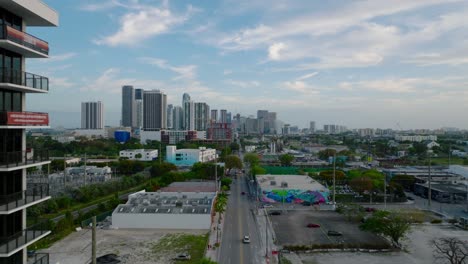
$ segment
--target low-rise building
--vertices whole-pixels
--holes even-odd
[[[433,141],[437,141],[437,136],[435,135],[396,135],[394,140],[401,141],[420,142],[428,140]]]
[[[119,157],[122,158],[126,158],[130,160],[148,161],[152,161],[157,159],[158,157],[158,150],[152,149],[129,149],[127,150],[123,150],[119,152]]]
[[[148,192],[143,191],[130,195],[126,204],[122,204],[116,207],[112,214],[112,227],[117,228],[135,228],[166,229],[194,229],[209,230],[211,225],[213,206],[216,195],[216,192]]]
[[[199,147],[198,149],[179,149],[175,146],[166,146],[166,161],[174,164],[177,166],[191,166],[195,163],[200,162],[207,162],[214,161],[217,157],[216,151],[217,150],[203,147]]]
[[[256,179],[262,195],[260,198],[263,202],[272,203],[300,203],[307,202],[314,204],[324,203],[328,201],[329,194],[329,190],[315,180],[308,176],[300,175],[271,175],[257,175]]]
[[[247,145],[249,146],[245,146],[245,151],[248,152],[254,152],[256,150],[256,146],[252,145]]]

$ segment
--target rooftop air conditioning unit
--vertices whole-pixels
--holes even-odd
[[[288,187],[288,183],[286,182],[281,182],[281,187],[287,188]]]
[[[276,181],[272,181],[274,180],[270,181],[270,185],[272,186],[276,186]]]

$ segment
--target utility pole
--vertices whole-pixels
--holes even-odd
[[[428,177],[428,206],[430,210],[431,208],[431,198],[432,200],[431,195],[431,153],[428,153],[429,157],[429,161],[428,172],[429,172]]]
[[[384,207],[386,210],[387,206],[387,202],[386,189],[386,175],[384,175]]]
[[[266,230],[265,228],[266,234],[266,245],[265,243],[266,247],[265,258],[268,259],[268,216],[266,210],[265,211],[265,222],[266,220],[265,224]]]
[[[336,207],[336,152],[334,153],[333,162],[333,208],[335,211]]]
[[[96,264],[97,263],[96,256],[96,216],[93,216],[92,219],[92,264]]]
[[[215,171],[215,178],[216,192],[218,192],[218,183],[217,168],[217,162],[215,158],[215,167],[214,165]]]
[[[159,164],[163,163],[162,162],[162,141],[161,139],[159,146]]]

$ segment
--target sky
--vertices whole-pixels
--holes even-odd
[[[337,124],[355,128],[386,128],[399,129],[453,127],[468,128],[468,1],[452,0],[382,0],[360,1],[222,0],[177,1],[157,0],[43,0],[60,14],[60,25],[56,28],[28,28],[28,32],[50,43],[50,59],[28,59],[26,71],[50,77],[50,93],[28,96],[28,110],[50,112],[52,126],[78,127],[80,123],[80,108],[83,101],[102,101],[105,106],[105,125],[118,125],[121,117],[121,85],[130,85],[148,90],[159,89],[168,94],[168,103],[180,106],[183,92],[189,93],[194,101],[207,102],[212,109],[227,109],[234,114],[255,115],[258,109],[277,111],[279,120],[306,128],[311,120],[320,126],[324,124]]]

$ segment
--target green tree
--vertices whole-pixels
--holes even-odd
[[[291,166],[292,164],[293,159],[294,161],[294,156],[290,154],[284,154],[280,156],[279,159],[282,166]]]
[[[333,170],[329,170],[325,171],[321,171],[319,174],[319,179],[320,179],[327,182],[329,184],[331,184],[333,181]],[[335,179],[337,183],[344,183],[346,176],[346,175],[343,171],[339,170],[336,170],[335,173]]]
[[[324,149],[326,150],[319,151],[318,154],[319,159],[324,160],[328,160],[330,156],[331,157],[334,157],[332,156],[336,155],[336,150],[332,149]]]
[[[251,175],[253,176],[260,175],[268,173],[267,172],[264,168],[258,165],[253,165],[255,166],[251,167],[250,172],[251,170]]]
[[[228,170],[230,170],[233,168],[242,169],[243,167],[242,161],[240,159],[237,155],[230,155],[226,157],[225,161],[225,165]]]
[[[232,183],[232,179],[225,177],[223,177],[220,182],[221,182],[221,186],[228,186],[226,187],[230,188],[230,186]]]
[[[177,168],[174,164],[165,162],[161,163],[157,162],[154,162],[150,170],[151,177],[158,177],[162,176],[167,173],[171,171],[176,171],[177,169]]]
[[[349,183],[350,187],[355,191],[361,194],[366,191],[370,191],[369,192],[373,189],[373,184],[371,179],[367,177],[360,177],[352,179]]]
[[[257,165],[260,161],[260,157],[255,153],[248,153],[244,155],[243,161],[251,166]]]
[[[410,230],[411,226],[409,219],[403,215],[395,212],[381,211],[377,211],[359,227],[363,228],[361,229],[385,236],[392,240],[392,244],[396,247],[401,247],[401,239],[403,239]]]
[[[467,242],[455,237],[447,237],[435,239],[430,242],[431,246],[435,249],[434,256],[437,260],[441,260],[443,262],[447,261],[451,264],[465,264],[468,259],[468,249]]]

